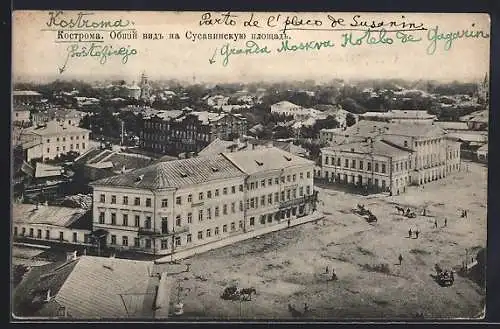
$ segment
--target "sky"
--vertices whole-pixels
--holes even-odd
[[[175,79],[199,82],[240,82],[297,80],[312,79],[318,81],[329,81],[336,78],[355,79],[399,78],[412,80],[467,81],[482,79],[489,70],[490,37],[463,37],[452,41],[449,49],[445,50],[446,40],[435,41],[436,51],[429,55],[429,48],[433,42],[433,36],[440,35],[444,39],[449,32],[482,31],[484,36],[490,35],[490,20],[488,14],[347,13],[254,13],[254,21],[258,21],[259,27],[244,27],[244,21],[250,19],[251,13],[232,12],[234,25],[216,24],[199,26],[204,12],[86,12],[85,19],[94,22],[124,20],[134,21],[132,26],[137,32],[138,40],[111,40],[109,30],[101,32],[104,39],[97,46],[110,46],[116,49],[123,47],[136,50],[138,54],[130,55],[125,65],[121,60],[123,56],[109,56],[104,64],[99,63],[100,57],[68,57],[92,43],[78,43],[65,39],[57,40],[59,26],[48,26],[51,21],[49,12],[39,11],[15,11],[13,16],[12,59],[13,82],[77,78],[91,81],[115,78],[122,78],[129,82],[137,81],[142,72],[146,72],[151,79]],[[361,40],[361,45],[342,47],[343,34],[352,33],[352,41],[364,35],[365,31],[340,31],[336,29],[367,29],[359,24],[363,21],[387,24],[391,21],[421,24],[426,30],[402,32],[420,41],[403,43],[394,31],[385,34],[394,41],[390,44],[367,44],[366,38]],[[289,23],[288,27],[311,28],[316,30],[287,30],[289,46],[316,41],[333,47],[323,47],[319,50],[304,50],[277,52],[284,40],[253,40],[261,49],[267,47],[270,53],[264,54],[231,55],[226,66],[221,51],[226,46],[236,49],[247,49],[246,44],[252,33],[280,33],[288,16]],[[246,33],[246,40],[198,40],[194,42],[186,38],[186,33]],[[142,38],[143,33],[178,33],[181,39],[146,40]],[[65,11],[55,17],[52,23],[62,23],[78,16],[78,11]],[[279,15],[276,27],[267,27],[268,17]],[[210,12],[211,18],[221,18],[223,13]],[[370,35],[376,38],[380,34],[376,32]],[[330,27],[335,20],[337,24],[335,28]],[[386,30],[396,29],[385,25]],[[338,23],[343,18],[343,27]],[[58,69],[64,66],[61,74]],[[297,17],[291,24],[293,16]]]

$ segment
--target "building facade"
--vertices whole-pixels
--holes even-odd
[[[26,161],[30,161],[33,159],[41,159],[44,161],[56,158],[62,154],[65,154],[71,151],[78,153],[85,152],[89,145],[90,130],[85,129],[73,126],[68,126],[55,121],[51,121],[43,125],[31,127],[23,131],[20,139],[29,141],[33,145],[26,149]]]
[[[12,119],[12,123],[15,125],[23,127],[27,127],[31,125],[30,113],[29,109],[28,109],[21,107],[14,107],[13,115]]]
[[[344,138],[351,141],[339,143],[322,149],[322,167],[321,178],[332,182],[352,184],[379,191],[383,191],[398,194],[404,192],[409,185],[420,185],[443,178],[449,174],[460,170],[460,143],[446,135],[443,130],[434,125],[411,125],[392,123],[384,123],[369,121],[361,121],[344,132]],[[361,142],[359,138],[365,138]]]
[[[313,163],[275,148],[269,148],[265,150],[246,151],[163,162],[125,174],[108,178],[91,183],[93,190],[93,202],[94,230],[104,230],[106,234],[102,243],[112,248],[129,249],[160,255],[168,255],[180,251],[212,243],[236,235],[306,215],[313,210]],[[284,162],[289,163],[282,170],[277,168]],[[258,166],[258,171],[250,167],[248,163]]]
[[[222,114],[209,112],[191,112],[177,113],[180,111],[172,111],[176,115],[164,117],[154,116],[144,119],[141,134],[141,147],[146,150],[158,153],[176,155],[186,152],[191,152],[198,153],[216,139],[229,140],[245,135],[247,131],[247,123],[246,119],[238,115],[223,113]]]
[[[41,94],[35,91],[25,90],[15,90],[12,92],[13,98],[13,104],[16,105],[23,105],[36,103],[40,102],[42,98]]]

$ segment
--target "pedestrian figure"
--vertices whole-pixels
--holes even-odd
[[[417,230],[416,229],[415,234],[417,239],[418,239],[419,231]]]
[[[452,271],[450,271],[450,276],[452,281],[454,281],[454,272]]]
[[[437,220],[436,218],[434,224],[435,228],[439,227],[438,226]]]
[[[409,236],[410,239],[412,236],[412,232],[411,227],[408,232]]]
[[[447,220],[445,217],[444,223],[444,227],[448,226],[447,225]]]
[[[332,276],[331,280],[333,281],[337,280],[337,277],[335,272],[333,268],[332,270]]]
[[[330,267],[326,266],[326,272],[324,273],[329,273],[329,268]]]
[[[307,303],[304,303],[304,313],[307,313],[309,311],[309,307],[308,307]]]
[[[289,218],[287,222],[288,223],[288,227],[290,227],[290,224],[291,222]]]
[[[403,264],[402,263],[403,258],[401,254],[400,254],[398,258],[399,262],[399,265]]]

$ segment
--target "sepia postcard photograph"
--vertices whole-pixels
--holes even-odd
[[[478,320],[486,317],[486,274],[488,145],[490,89],[490,15],[478,13],[289,12],[47,11],[14,10],[12,17],[11,193],[11,321],[269,321],[359,321]]]

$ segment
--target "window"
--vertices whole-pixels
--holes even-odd
[[[163,239],[162,241],[161,239],[161,249],[168,249],[168,241],[167,239]]]
[[[205,193],[201,192],[199,194],[199,200],[203,200],[204,196],[204,194]]]
[[[239,186],[239,191],[242,192],[243,192],[243,186],[241,183]]]
[[[146,201],[146,207],[151,207],[151,198],[147,198]]]
[[[188,197],[187,202],[190,203],[192,202],[192,194],[189,194]],[[179,202],[178,204],[180,204]]]
[[[128,196],[124,196],[123,199],[123,205],[128,205]]]
[[[272,184],[272,180],[273,182],[272,178],[269,178],[268,181],[268,185],[271,186]]]
[[[206,232],[206,237],[211,237],[211,229],[207,229]]]
[[[85,149],[85,143],[82,143],[82,149]]]
[[[217,205],[215,208],[215,217],[218,217],[219,215],[219,208]]]
[[[168,199],[162,199],[161,203],[161,207],[164,208],[168,207]]]
[[[122,245],[124,246],[128,246],[128,238],[127,236],[123,236],[122,239]]]
[[[66,150],[66,146],[63,145],[62,150],[65,151]]]
[[[356,160],[353,159],[351,162],[351,168],[355,169],[356,167]]]
[[[261,187],[265,187],[266,185],[266,181],[265,180],[261,180]]]
[[[408,143],[405,139],[404,143],[404,147],[408,147]]]
[[[179,196],[177,197],[176,198],[176,203],[177,205],[181,205],[181,197]]]
[[[30,228],[29,232],[29,236],[32,237],[34,237],[34,229],[32,228]]]
[[[50,148],[47,148],[47,153],[50,153]]]
[[[359,164],[359,169],[362,170],[363,170],[363,161],[360,161]]]
[[[255,218],[254,217],[250,217],[249,224],[250,226],[254,226],[255,222]]]
[[[235,202],[232,202],[231,207],[231,212],[234,213],[236,212]]]
[[[367,170],[370,171],[371,171],[371,162],[368,162],[367,165]]]
[[[23,226],[21,235],[24,236],[26,232],[26,227],[25,229]]]
[[[187,234],[186,238],[186,242],[189,243],[193,242],[192,241],[192,234]]]
[[[116,225],[116,213],[112,213],[111,216],[111,225]]]
[[[198,219],[199,221],[203,221],[203,210],[200,209],[198,215]]]
[[[116,197],[117,196],[113,195],[111,197],[111,204],[116,204]]]
[[[135,215],[134,224],[135,227],[139,227],[140,225],[140,217],[139,215]]]
[[[283,176],[281,177],[280,178],[281,183],[285,183],[285,176]]]
[[[128,214],[123,214],[122,223],[123,226],[128,226]]]
[[[250,201],[250,208],[254,208],[255,207],[255,203],[254,198],[251,198]]]
[[[147,216],[145,222],[145,224],[144,225],[146,229],[151,229],[151,217],[149,216]]]
[[[250,189],[253,190],[255,185],[254,182],[251,182],[250,185]]]
[[[287,182],[290,182],[291,181],[291,177],[292,176],[288,175],[286,177]]]
[[[280,201],[284,201],[285,199],[285,191],[282,191],[280,197]]]
[[[60,148],[58,147],[56,147],[56,151],[59,152]]]
[[[202,240],[203,238],[203,231],[198,231],[198,235],[197,236],[198,240]]]
[[[100,212],[99,217],[99,224],[105,224],[105,214],[104,212]]]
[[[110,241],[111,245],[116,245],[116,235],[111,235],[111,243]]]
[[[279,178],[275,178],[275,183],[276,185],[279,184]]]
[[[309,171],[306,173],[306,177],[309,178],[311,177],[311,173]]]
[[[100,196],[100,201],[101,203],[105,203],[105,196],[106,195],[102,194]]]
[[[243,222],[241,219],[239,222],[239,228],[241,228],[242,230],[243,226]]]
[[[223,227],[223,232],[226,233],[227,231],[227,224],[224,224]]]
[[[266,222],[266,216],[262,215],[260,217],[260,224],[265,224]]]
[[[240,201],[239,204],[239,211],[243,211],[243,201]]]
[[[40,239],[42,238],[42,231],[43,230],[39,229],[37,231],[37,238]],[[17,226],[15,229],[15,235],[17,235]],[[74,233],[72,234],[77,234],[75,233]],[[76,242],[76,241],[77,240],[73,241]]]
[[[225,203],[223,206],[223,215],[227,215],[227,206]]]
[[[279,193],[277,192],[275,192],[274,197],[274,201],[275,203],[279,202]]]
[[[378,172],[379,171],[379,167],[378,163],[375,163],[375,167],[374,165],[375,169],[375,172]]]
[[[261,198],[261,206],[265,206],[265,195],[262,195]]]
[[[231,189],[231,193],[234,194],[236,193],[236,186],[232,186]]]
[[[45,235],[45,239],[49,240],[50,238],[50,230],[46,230]]]
[[[151,249],[152,243],[151,245],[151,241],[150,239],[146,239],[145,242],[145,248],[147,249]]]
[[[211,218],[211,208],[207,208],[206,210],[207,214],[206,216],[209,221]]]
[[[303,196],[304,194],[304,192],[303,187],[299,187],[299,196]]]
[[[64,232],[60,231],[59,234],[59,240],[62,241],[64,240]]]
[[[345,162],[344,167],[348,168],[349,164],[349,163],[348,159],[345,159]]]
[[[231,225],[231,231],[235,231],[236,229],[235,222],[232,222]]]
[[[297,181],[296,180],[296,174],[293,174],[292,179],[293,182]]]
[[[219,227],[215,227],[214,232],[215,235],[219,235]]]
[[[307,186],[306,189],[306,195],[310,195],[310,186]]]
[[[207,198],[210,199],[212,198],[212,191],[207,191]]]
[[[177,227],[181,226],[181,217],[182,216],[178,215],[176,217],[176,226],[179,226]]]
[[[272,192],[271,194],[268,194],[268,204],[272,204],[272,198],[273,200],[272,196]]]
[[[140,239],[136,237],[135,239],[134,237],[134,247],[140,247]],[[164,241],[163,239],[162,241]]]
[[[382,173],[386,173],[386,165],[384,164],[382,164]]]
[[[219,195],[219,189],[215,189],[215,197],[218,197]]]
[[[287,200],[290,200],[291,196],[291,194],[290,190],[287,190],[286,192],[286,196]]]
[[[137,196],[134,200],[134,205],[136,206],[140,206],[140,198],[138,197]]]

